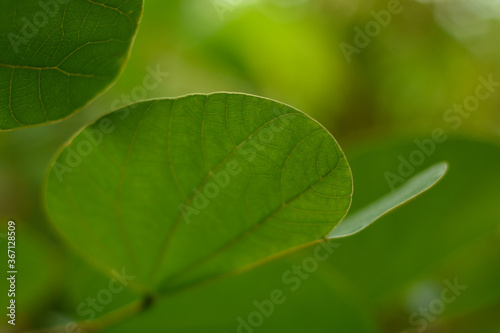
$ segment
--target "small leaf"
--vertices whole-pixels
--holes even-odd
[[[121,71],[128,57],[131,45],[137,30],[142,11],[142,0],[114,0],[110,1],[94,0],[3,0],[0,15],[0,83],[0,130],[5,130],[32,126],[60,120],[72,114],[83,107],[104,90],[109,87]]]
[[[381,217],[432,187],[443,177],[447,170],[447,163],[439,163],[418,174],[409,180],[402,186],[361,210],[349,215],[340,223],[334,229],[328,236],[329,239],[349,236],[358,232],[367,227]]]
[[[107,271],[125,269],[128,275],[136,277],[133,283],[150,291],[170,292],[194,284],[239,271],[286,250],[321,239],[344,217],[351,203],[352,183],[350,168],[342,151],[332,136],[319,124],[304,113],[275,101],[242,94],[217,93],[208,95],[192,95],[175,99],[152,100],[132,105],[108,115],[82,131],[62,152],[53,165],[49,178],[47,193],[48,212],[57,228],[73,245]]]

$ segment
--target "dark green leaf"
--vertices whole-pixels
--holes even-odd
[[[121,71],[128,57],[131,45],[137,30],[142,11],[142,0],[115,0],[109,1],[95,0],[27,0],[21,1],[3,0],[0,15],[0,92],[0,130],[6,130],[53,122],[65,118],[83,107],[111,84]]]

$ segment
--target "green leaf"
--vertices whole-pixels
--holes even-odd
[[[192,95],[175,99],[154,100],[135,104],[104,117],[81,132],[61,153],[53,165],[49,176],[46,200],[49,214],[56,227],[74,246],[108,272],[113,269],[135,276],[133,284],[142,290],[165,293],[172,292],[194,284],[241,271],[286,250],[322,239],[345,215],[351,203],[352,181],[350,169],[342,151],[332,136],[318,123],[300,111],[274,101],[242,94],[217,93],[208,95]]]
[[[111,85],[123,68],[128,57],[131,45],[137,31],[142,11],[142,0],[136,0],[27,0],[21,1],[3,0],[0,15],[0,94],[0,130],[5,130],[31,126],[58,121],[76,112]]]
[[[433,186],[443,177],[447,170],[447,163],[439,163],[418,174],[409,180],[396,190],[379,199],[375,202],[360,210],[348,215],[328,236],[328,239],[345,237],[356,233],[364,229],[384,215],[424,192]]]

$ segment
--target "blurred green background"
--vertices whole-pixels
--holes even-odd
[[[145,0],[144,16],[127,67],[114,86],[78,114],[58,124],[0,133],[0,220],[16,220],[18,227],[19,292],[18,329],[27,329],[84,320],[77,307],[106,287],[109,279],[77,256],[52,229],[44,213],[42,194],[47,167],[58,148],[83,127],[112,110],[137,100],[164,97],[173,97],[198,92],[230,91],[250,93],[275,99],[301,109],[322,123],[342,145],[353,169],[355,187],[352,211],[358,209],[391,190],[386,173],[398,174],[400,159],[408,160],[419,147],[413,140],[428,142],[436,128],[447,133],[443,143],[434,143],[434,149],[415,168],[415,172],[443,159],[450,163],[449,175],[433,189],[359,234],[336,242],[339,246],[326,262],[322,262],[297,291],[290,292],[281,274],[311,255],[311,250],[302,251],[243,275],[161,301],[157,307],[108,331],[114,332],[238,332],[238,317],[246,318],[255,308],[253,300],[263,301],[273,289],[288,290],[287,299],[255,332],[500,332],[500,87],[492,85],[489,96],[467,113],[454,113],[453,106],[469,101],[484,80],[500,81],[500,0],[439,0],[401,1],[389,22],[371,34],[363,47],[356,46],[357,31],[365,31],[395,0]],[[425,317],[420,309],[438,304],[443,290],[454,280],[467,287],[455,300]],[[135,299],[136,295],[123,291],[95,315],[101,316]],[[155,89],[146,89],[142,82],[151,70],[163,72]],[[344,50],[347,43],[358,50],[346,57]],[[6,320],[2,320],[0,330],[7,332]],[[6,239],[0,236],[2,250],[6,247]]]

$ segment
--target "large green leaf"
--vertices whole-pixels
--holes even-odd
[[[124,66],[137,30],[142,11],[142,0],[27,0],[21,1],[3,0],[0,15],[0,92],[0,130],[12,129],[57,121],[70,115],[80,109],[112,83]]]
[[[208,95],[193,95],[176,99],[154,100],[136,104],[132,110],[125,108],[104,117],[84,130],[61,152],[50,173],[47,194],[48,211],[57,229],[78,249],[107,271],[125,269],[127,273],[136,277],[134,283],[138,288],[165,293],[197,283],[239,271],[283,251],[323,238],[345,215],[351,202],[352,184],[350,169],[342,151],[331,135],[318,123],[300,111],[271,100],[240,94],[217,93]]]

